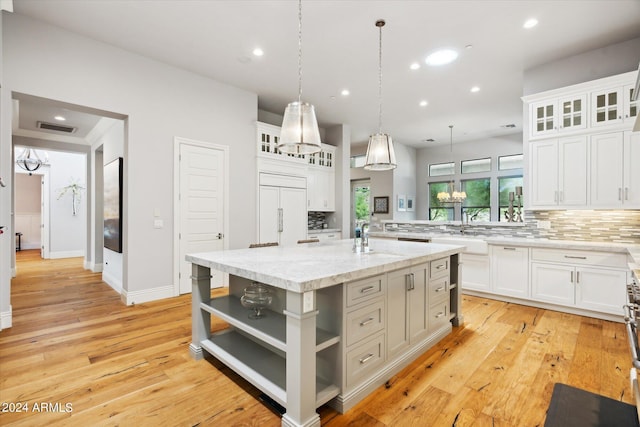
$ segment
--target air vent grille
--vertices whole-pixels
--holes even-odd
[[[37,128],[45,130],[47,130],[66,133],[74,133],[76,130],[76,128],[72,126],[69,126],[52,123],[37,121]]]

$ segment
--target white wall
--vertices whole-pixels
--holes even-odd
[[[523,96],[610,76],[636,70],[640,59],[640,37],[634,39],[593,50],[538,66],[525,71],[523,77]]]
[[[394,208],[393,218],[399,220],[412,220],[416,219],[415,201],[416,191],[416,148],[396,143],[394,149],[396,156],[397,166],[393,171],[393,192],[394,196],[393,203],[393,210]],[[404,196],[406,201],[406,197],[414,197],[414,211],[398,211],[398,198],[400,195]]]
[[[428,220],[428,182],[450,181],[452,176],[428,177],[428,170],[429,164],[445,163],[454,160],[456,173],[454,180],[458,188],[462,176],[460,172],[460,160],[478,159],[490,157],[492,164],[492,171],[488,173],[470,174],[465,174],[463,179],[468,179],[487,176],[491,178],[491,191],[492,197],[497,204],[497,187],[496,178],[499,174],[497,170],[497,157],[506,155],[519,154],[523,153],[522,133],[461,143],[454,143],[452,150],[449,143],[430,148],[424,148],[417,150],[417,163],[416,175],[417,203],[416,220]],[[515,172],[510,171],[500,175],[509,175]]]
[[[85,252],[86,242],[86,213],[87,205],[86,158],[84,154],[53,151],[48,151],[50,188],[49,201],[50,245],[49,249],[51,258],[61,258],[83,256]],[[60,192],[72,182],[76,182],[86,189],[82,191],[76,215],[72,211],[72,193],[68,190],[65,195],[59,198]]]
[[[229,209],[230,215],[229,248],[247,247],[255,236],[255,181],[255,122],[257,118],[257,95],[158,62],[17,14],[3,14],[3,53],[4,75],[2,99],[2,136],[0,142],[0,175],[5,177],[11,169],[11,163],[6,161],[11,149],[11,113],[4,110],[10,105],[11,91],[58,100],[126,116],[125,143],[124,240],[123,285],[126,303],[140,302],[173,295],[173,197],[172,190],[173,140],[177,136],[230,146],[230,182]],[[0,272],[0,291],[3,297],[1,311],[7,309],[11,273],[3,268]],[[1,267],[8,265],[10,246],[3,240],[0,255]],[[154,210],[160,213],[165,225],[164,229],[153,229]],[[10,217],[9,206],[3,193],[0,221]]]

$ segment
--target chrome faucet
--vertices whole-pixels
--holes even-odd
[[[354,238],[353,251],[356,252],[358,251],[358,246],[360,252],[368,252],[368,245],[369,247],[368,241],[369,223],[362,221],[356,221],[356,229],[354,234]],[[364,230],[366,226],[366,231]]]

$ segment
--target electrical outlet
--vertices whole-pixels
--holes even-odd
[[[549,221],[538,221],[537,224],[537,228],[540,229],[550,229],[551,227],[551,222]]]

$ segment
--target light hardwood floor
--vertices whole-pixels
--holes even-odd
[[[280,419],[257,399],[259,392],[216,360],[193,361],[189,355],[191,313],[189,295],[126,308],[120,301],[119,295],[100,280],[100,275],[82,269],[82,259],[40,260],[38,251],[18,251],[18,275],[12,282],[13,327],[0,332],[0,401],[4,410],[15,409],[7,404],[27,404],[27,412],[1,412],[1,426],[40,426],[51,425],[78,426],[279,426]],[[465,325],[454,332],[343,416],[327,407],[319,408],[323,426],[543,426],[554,382],[562,382],[632,404],[628,380],[630,361],[623,324],[615,323],[474,297],[463,297]],[[212,330],[223,328],[224,323],[213,323]]]

